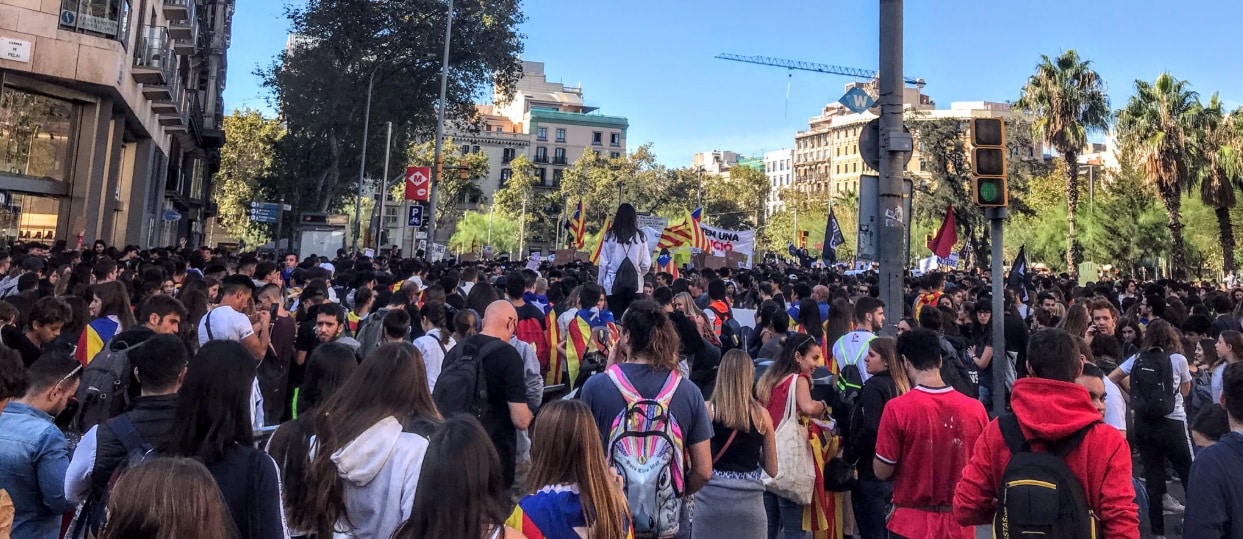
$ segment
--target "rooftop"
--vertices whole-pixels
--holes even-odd
[[[608,127],[626,130],[629,125],[627,119],[623,117],[565,112],[534,108],[529,113],[529,123],[533,124],[543,122]]]

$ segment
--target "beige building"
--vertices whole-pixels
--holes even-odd
[[[798,133],[795,138],[795,183],[804,193],[836,196],[841,193],[858,192],[860,176],[879,174],[864,162],[859,146],[860,134],[866,124],[877,117],[872,111],[854,114],[840,104],[834,103],[825,107],[821,115],[810,120],[808,130]],[[904,96],[904,113],[907,123],[943,118],[956,118],[965,121],[975,118],[1008,117],[1016,113],[1009,104],[983,101],[955,102],[947,109],[936,109],[934,101],[917,87],[907,87]],[[927,161],[921,155],[922,146],[916,137],[915,148],[906,171],[912,176],[927,178],[930,174]],[[1043,146],[1037,141],[1031,148],[1016,157],[1027,159],[1042,158]],[[860,87],[875,95],[875,86],[871,83],[852,83],[845,88]]]
[[[730,168],[736,165],[740,159],[740,155],[735,152],[720,150],[711,150],[713,151],[700,152],[693,155],[691,169],[697,171],[708,174],[717,175],[727,174]]]
[[[224,143],[222,98],[234,0],[100,0],[64,2],[57,0],[0,0],[0,239],[76,243],[79,233],[87,244],[99,238],[111,244],[170,245],[185,237],[191,245],[203,241],[203,222],[216,212],[210,199],[211,177],[219,163],[219,149]]]

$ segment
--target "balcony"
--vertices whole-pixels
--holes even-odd
[[[175,70],[175,58],[172,52],[171,43],[166,28],[150,26],[143,26],[138,37],[132,76],[136,82],[146,85],[166,85],[173,77]]]
[[[163,11],[165,19],[170,20],[185,20],[189,18],[189,14],[194,12],[195,0],[163,0]]]
[[[143,84],[142,91],[144,96],[152,102],[152,108],[157,112],[166,112],[179,110],[181,96],[184,91],[184,86],[177,71],[173,70],[164,84]]]
[[[168,33],[172,38],[180,40],[192,40],[196,37],[198,22],[197,24],[196,3],[194,0],[184,0],[187,12],[184,17],[173,17],[169,18],[168,27]]]
[[[157,122],[168,131],[177,133],[186,132],[188,125],[189,108],[187,96],[182,92],[178,101],[178,106],[176,111],[169,113],[160,115]]]
[[[199,24],[196,19],[189,22],[191,35],[187,38],[177,37],[173,31],[177,24],[183,23],[169,23],[170,35],[174,37],[173,45],[173,49],[176,54],[184,56],[189,56],[194,54],[200,47],[199,38]]]
[[[549,159],[547,155],[537,155],[531,160],[535,163],[548,163]]]
[[[552,164],[557,165],[566,165],[567,161],[566,157],[554,157],[552,161]]]

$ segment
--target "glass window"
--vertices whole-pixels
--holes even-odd
[[[535,162],[546,162],[548,157],[547,156],[547,147],[536,147]]]
[[[592,141],[592,145],[602,145],[602,138],[603,132],[593,132]]]
[[[72,102],[6,87],[0,93],[0,171],[12,174],[66,180],[70,164],[70,143],[73,127],[76,121],[75,107]]]
[[[564,143],[566,140],[566,129],[562,128],[558,128],[556,131],[556,142],[560,142]]]
[[[500,175],[500,179],[502,184],[510,178],[512,174],[512,170],[507,168],[503,168],[505,169],[501,169]]]
[[[9,204],[0,206],[0,238],[7,240],[43,241],[49,243],[55,240],[60,208],[60,201],[52,197],[44,197],[14,193],[10,198]]]
[[[59,20],[61,27],[88,33],[100,34],[112,38],[116,38],[123,43],[127,43],[127,34],[130,18],[130,0],[62,0],[61,14]]]
[[[563,169],[554,169],[552,177],[552,187],[559,187],[563,177],[564,171]]]
[[[514,159],[515,155],[515,148],[504,148],[503,153],[502,160],[503,164],[508,164]]]
[[[566,159],[566,148],[554,148],[554,159],[558,162],[564,164]]]
[[[542,185],[545,181],[546,173],[546,168],[537,168],[536,171],[536,176],[538,179],[538,183]]]
[[[610,158],[617,159],[615,158],[620,158],[621,155],[620,152],[610,152]]]
[[[610,133],[610,145],[615,146],[620,145],[620,133]]]
[[[537,138],[539,141],[543,141],[547,140],[547,127],[539,127],[537,131]]]

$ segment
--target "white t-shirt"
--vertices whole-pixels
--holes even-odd
[[[1111,380],[1105,376],[1105,400],[1106,410],[1104,416],[1104,422],[1110,426],[1122,431],[1126,431],[1126,412],[1127,404],[1123,396],[1121,389]]]
[[[456,344],[452,336],[442,350],[440,342],[441,329],[435,328],[413,341],[413,345],[420,351],[426,366],[429,390],[434,390],[437,379],[442,370],[444,359],[447,351],[452,349]]]
[[[556,322],[561,336],[564,338],[568,333],[569,323],[577,316],[578,308],[571,307],[557,317]]]
[[[875,338],[874,334],[868,331],[853,331],[838,339],[832,348],[832,353],[837,364],[839,371],[852,364],[857,365],[862,381],[865,382],[872,376],[866,372],[866,360],[869,350],[869,343]]]
[[[198,328],[198,337],[200,347],[211,340],[241,341],[254,334],[253,325],[245,314],[239,312],[227,305],[219,305],[203,317]],[[207,327],[210,321],[210,333]]]
[[[1181,354],[1170,354],[1173,373],[1175,390],[1174,411],[1164,417],[1185,422],[1187,418],[1183,403],[1183,397],[1181,391],[1182,384],[1190,382],[1192,378],[1190,372],[1187,358]],[[1118,367],[1129,376],[1137,357],[1135,354]]]

